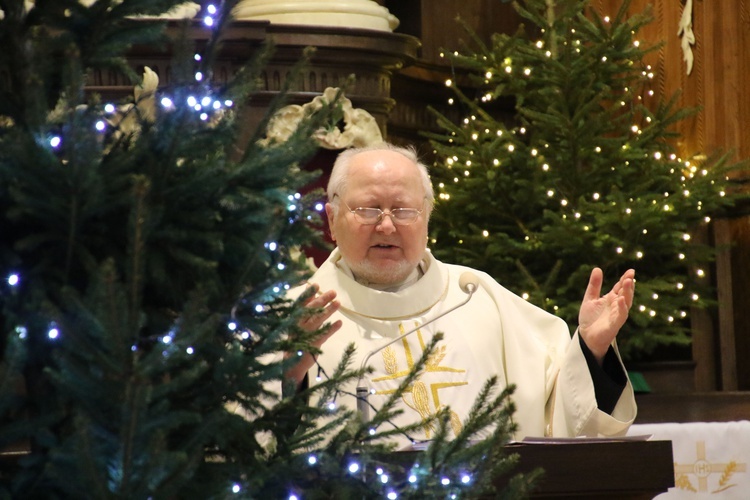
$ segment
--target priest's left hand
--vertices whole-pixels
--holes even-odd
[[[604,296],[600,296],[603,279],[603,271],[599,268],[594,268],[591,273],[589,282],[579,312],[579,335],[594,355],[600,364],[620,329],[624,325],[633,302],[635,281],[635,270],[631,269],[627,270],[613,287],[611,291]]]

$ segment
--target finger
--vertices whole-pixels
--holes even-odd
[[[311,298],[305,302],[306,311],[301,322],[306,322],[315,321],[321,314],[325,312],[325,309],[335,302],[336,292],[331,290]],[[322,324],[321,320],[318,324]]]
[[[617,294],[619,294],[622,288],[626,282],[630,281],[634,281],[635,277],[635,269],[628,269],[621,277],[619,281],[614,285],[612,291]]]
[[[595,300],[600,298],[601,289],[603,278],[603,273],[601,269],[596,267],[592,270],[589,281],[584,297],[584,301]]]
[[[334,300],[336,296],[336,292],[334,290],[330,290],[318,295],[310,300],[306,305],[307,307],[312,309],[317,308],[321,308],[325,307]]]
[[[634,290],[635,284],[634,279],[627,279],[623,284],[620,296],[624,298],[626,306],[629,310],[632,306],[634,301]]]
[[[335,312],[339,310],[341,305],[339,301],[335,300],[332,300],[325,306],[322,312],[318,315],[321,320],[321,324],[329,319]]]
[[[616,300],[615,305],[616,313],[616,317],[614,321],[616,327],[615,332],[618,332],[620,328],[624,325],[627,320],[629,313],[629,306],[625,298],[621,296]]]
[[[311,315],[300,322],[300,326],[310,331],[319,329],[340,307],[340,302],[335,300],[327,301],[326,306],[321,305],[315,307],[321,310],[315,314]],[[335,298],[335,293],[333,295]]]
[[[304,305],[308,306],[309,305],[311,301],[315,300],[318,296],[319,290],[319,285],[315,284],[310,284],[307,290],[313,289],[311,290],[313,290],[309,297],[305,300]]]
[[[342,320],[338,320],[333,323],[329,325],[325,332],[320,335],[315,341],[313,345],[320,348],[331,336],[341,329],[343,322]]]
[[[629,269],[622,275],[620,279],[613,287],[611,293],[617,296],[628,296],[628,301],[632,306],[632,296],[634,292],[635,270]]]

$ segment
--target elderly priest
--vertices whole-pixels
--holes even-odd
[[[614,342],[633,302],[635,271],[627,270],[609,292],[601,296],[603,272],[593,268],[580,310],[578,328],[572,339],[567,325],[561,319],[542,310],[507,290],[484,272],[436,260],[427,248],[428,223],[435,198],[426,167],[419,161],[413,149],[384,144],[343,151],[336,160],[328,183],[326,213],[336,248],[308,282],[317,291],[306,305],[322,310],[301,325],[310,330],[329,325],[317,342],[323,353],[315,359],[306,353],[287,374],[300,385],[312,383],[320,371],[331,373],[349,343],[356,344],[355,364],[365,361],[374,370],[367,378],[369,401],[376,409],[395,389],[436,332],[444,334],[423,372],[402,399],[403,412],[393,423],[398,426],[422,421],[444,407],[450,407],[453,431],[458,433],[481,387],[490,376],[496,375],[501,385],[515,384],[517,439],[527,436],[615,436],[624,434],[636,416],[635,398]],[[425,423],[417,434],[404,437],[403,444],[432,438],[435,429]],[[355,394],[356,387],[347,387],[347,393]]]

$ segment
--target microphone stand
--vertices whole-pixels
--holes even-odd
[[[478,280],[474,274],[469,272],[464,272],[459,279],[459,286],[468,295],[465,300],[438,315],[424,323],[396,337],[385,344],[370,352],[364,359],[360,367],[360,371],[364,370],[370,358],[387,347],[403,339],[409,335],[461,307],[468,303],[471,298],[478,287]],[[357,410],[360,414],[361,422],[369,422],[369,416],[370,406],[368,400],[369,390],[366,386],[361,385],[363,378],[363,374],[361,374],[357,382],[356,392],[357,404]]]

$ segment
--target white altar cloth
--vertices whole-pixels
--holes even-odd
[[[700,500],[705,499],[750,500],[750,421],[716,422],[634,424],[627,434],[631,436],[651,435],[653,440],[672,440],[675,474],[675,486],[665,493],[657,496],[657,500]]]

